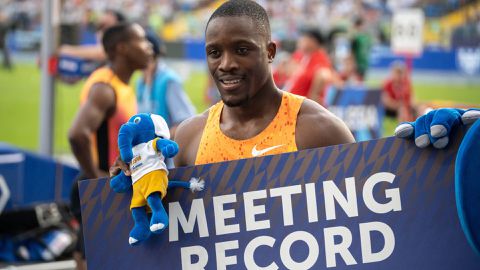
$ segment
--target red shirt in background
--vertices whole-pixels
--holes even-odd
[[[310,55],[305,55],[304,53],[297,51],[292,56],[292,60],[300,65],[300,67],[287,82],[285,90],[295,94],[308,97],[310,89],[311,88],[315,73],[319,68],[326,68],[331,69],[331,63],[329,58],[327,54],[323,49],[319,49]],[[320,100],[323,100],[323,96],[325,91],[322,90]]]
[[[395,82],[391,77],[384,82],[383,91],[391,98],[396,101],[403,102],[404,104],[409,106],[411,102],[411,98],[412,90],[411,81],[407,78],[402,79],[400,82]]]
[[[287,74],[276,71],[274,71],[273,74],[273,78],[275,83],[279,88],[283,89],[286,84],[288,80],[289,79]]]

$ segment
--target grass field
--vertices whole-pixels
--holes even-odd
[[[40,70],[34,65],[23,64],[21,65],[16,65],[15,69],[11,71],[0,69],[0,84],[2,96],[0,99],[0,142],[4,142],[35,151],[38,147],[39,141],[40,77]],[[54,153],[66,153],[70,152],[66,135],[77,110],[79,103],[79,96],[82,85],[82,81],[72,85],[56,82],[55,107]],[[202,73],[192,73],[190,78],[185,83],[185,87],[189,95],[196,107],[199,113],[207,108],[203,101],[203,90],[206,84],[206,76]],[[134,78],[140,74],[135,74]]]
[[[2,96],[0,100],[0,141],[5,142],[34,151],[38,148],[40,92],[40,71],[34,64],[18,64],[12,72],[0,68],[0,85]],[[54,146],[54,153],[61,154],[70,152],[66,135],[69,127],[78,107],[80,90],[82,82],[71,85],[61,83],[57,83],[56,88]],[[435,100],[448,100],[454,102],[472,104],[480,104],[480,86],[465,84],[442,84],[433,82],[414,84],[416,100],[424,102]],[[203,99],[203,93],[206,83],[206,74],[197,71],[192,73],[190,77],[185,83],[185,89],[199,112],[204,111],[207,107]],[[395,119],[385,119],[385,135],[391,135],[396,124]]]

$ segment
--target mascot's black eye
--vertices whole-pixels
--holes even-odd
[[[133,122],[136,124],[140,123],[141,119],[140,117],[136,117]]]

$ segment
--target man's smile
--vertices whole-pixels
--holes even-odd
[[[242,77],[234,76],[236,77],[230,76],[232,77],[223,77],[218,79],[219,83],[220,82],[222,89],[229,91],[234,90],[244,81],[244,78]]]

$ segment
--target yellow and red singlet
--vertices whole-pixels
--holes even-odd
[[[118,78],[109,67],[104,67],[98,69],[90,75],[82,89],[80,99],[82,105],[87,101],[90,89],[95,83],[104,83],[109,85],[114,89],[116,100],[116,105],[114,114],[103,121],[100,127],[95,134],[92,134],[92,148],[93,157],[98,167],[103,170],[108,171],[109,167],[113,164],[118,154],[118,147],[117,142],[118,132],[122,124],[128,121],[130,117],[134,115],[137,111],[137,106],[135,94],[133,89]]]
[[[297,151],[295,136],[295,132],[297,116],[304,98],[287,92],[283,92],[281,104],[276,115],[269,125],[262,131],[254,137],[244,140],[235,140],[225,135],[220,128],[220,118],[224,104],[221,101],[210,108],[207,122],[204,129],[196,156],[195,165],[225,161],[291,152]]]

